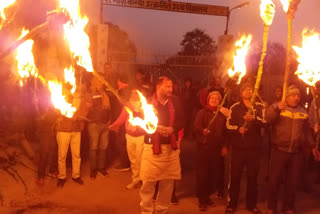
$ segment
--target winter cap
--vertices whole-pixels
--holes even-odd
[[[240,88],[240,94],[244,89],[249,88],[253,89],[254,87],[252,86],[254,85],[249,82],[247,82],[243,84],[242,85]]]
[[[297,86],[292,85],[290,86],[289,86],[287,90],[286,97],[293,95],[298,94],[300,95],[300,91],[299,88],[295,87]]]
[[[222,98],[222,97],[219,91],[213,91],[211,92],[210,92],[207,98],[208,103],[210,98],[212,95],[217,95],[219,98],[221,102]]]

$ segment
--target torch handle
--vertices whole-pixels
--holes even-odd
[[[111,92],[112,92],[123,106],[126,106],[124,101],[116,90],[110,85],[108,81],[107,81],[99,74],[95,71],[93,71],[93,75],[107,87],[110,91]]]
[[[11,45],[10,47],[1,53],[0,54],[0,59],[2,59],[10,54],[17,48],[26,41],[35,36],[41,32],[47,29],[48,27],[48,22],[46,22],[36,27],[27,34],[22,38],[12,44]]]
[[[264,25],[263,43],[263,47],[261,57],[259,63],[259,67],[255,84],[255,86],[253,94],[251,98],[251,108],[249,108],[248,113],[252,114],[256,98],[258,95],[261,79],[263,71],[263,67],[264,59],[266,55],[267,49],[268,36],[269,32],[269,27],[268,25]],[[243,127],[247,127],[247,122],[246,120],[243,126]]]
[[[283,91],[282,102],[284,102],[286,97],[287,89],[288,85],[288,81],[290,69],[290,56],[291,44],[292,26],[292,19],[290,18],[288,18],[288,27],[287,44],[286,62],[285,76],[284,77]]]
[[[214,116],[208,124],[207,129],[209,129],[209,127],[213,124],[217,117],[219,113],[221,108],[222,108],[225,103],[230,92],[229,88],[225,93],[221,103],[217,109],[217,111],[216,111]]]
[[[316,121],[319,126],[320,117],[319,114],[319,109],[317,104],[316,95],[314,88],[315,87],[311,87],[311,91],[313,96],[313,102],[316,115]],[[319,130],[316,137],[316,145],[315,147],[317,151],[319,149],[319,145],[320,135]]]

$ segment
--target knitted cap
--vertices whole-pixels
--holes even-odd
[[[215,94],[216,95],[219,97],[220,101],[222,100],[222,97],[219,91],[213,91],[211,92],[210,92],[207,98],[207,102],[209,102],[210,97]]]
[[[291,95],[299,94],[300,96],[300,92],[299,88],[296,87],[296,86],[290,85],[292,86],[289,86],[287,90],[286,97],[290,96]]]
[[[252,83],[248,82],[247,82],[243,84],[242,85],[240,88],[240,92],[241,94],[243,90],[247,88],[249,88],[253,89],[254,87]]]

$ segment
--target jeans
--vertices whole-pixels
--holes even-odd
[[[103,169],[105,168],[106,158],[106,150],[108,146],[108,141],[109,131],[106,126],[101,124],[95,123],[89,123],[87,127],[88,128],[89,142],[89,150],[90,148],[89,154],[89,158],[90,162],[91,170]]]
[[[221,158],[220,152],[221,150],[220,148],[212,149],[207,148],[209,147],[203,146],[199,147],[197,157],[197,193],[199,201],[199,203],[204,203],[205,205],[208,201],[210,196],[213,192],[213,188],[217,185],[217,181],[219,173],[220,170],[219,170]]]
[[[278,201],[277,201],[280,183],[284,171],[287,170],[287,173],[285,179],[285,195],[283,205],[283,211],[290,210],[294,210],[295,200],[295,195],[297,187],[299,180],[300,171],[303,157],[302,153],[291,153],[283,152],[272,148],[271,155],[269,173],[269,179],[268,188],[269,192],[268,197],[268,209],[273,210],[275,213],[277,210],[277,205]]]
[[[238,199],[239,199],[240,185],[242,174],[245,165],[247,169],[247,186],[246,199],[247,209],[251,209],[256,208],[257,203],[258,191],[257,185],[258,176],[260,161],[260,150],[256,149],[232,149],[231,169],[231,173],[230,194],[230,201],[228,206],[234,209],[237,207]]]
[[[48,171],[53,172],[57,171],[57,147],[56,140],[54,134],[54,133],[47,132],[44,132],[40,133],[40,145],[38,169],[38,178],[44,178],[46,174],[46,169],[48,165],[50,170]]]

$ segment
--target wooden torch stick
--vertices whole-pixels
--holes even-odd
[[[230,92],[230,89],[227,89],[222,100],[220,105],[218,107],[214,115],[214,116],[208,124],[207,129],[209,129],[209,127],[213,124],[217,117],[221,109],[225,103]]]
[[[290,70],[290,56],[291,44],[292,26],[292,18],[288,18],[288,27],[287,44],[286,62],[285,74],[284,78],[283,91],[282,102],[284,102],[286,97],[287,89],[288,85],[288,81]]]
[[[319,113],[318,109],[319,110],[317,103],[316,94],[314,88],[315,87],[311,87],[311,91],[313,96],[314,106],[314,107],[316,114],[316,121],[319,126],[319,124],[320,118]],[[315,148],[318,152],[319,149],[319,146],[320,134],[318,130],[316,138],[316,144]]]
[[[1,53],[0,54],[0,59],[2,59],[7,56],[9,55],[17,48],[26,41],[32,38],[38,34],[44,31],[48,28],[49,23],[47,22],[44,23],[36,27],[32,30],[26,35],[22,38],[12,44],[11,46]]]
[[[124,101],[119,94],[109,83],[109,82],[104,79],[104,77],[103,77],[95,71],[92,72],[94,76],[106,86],[110,91],[111,92],[114,94],[119,101],[119,102],[125,106],[126,106]]]
[[[269,27],[268,25],[264,25],[263,43],[263,47],[261,57],[259,63],[259,67],[256,80],[255,85],[254,91],[251,100],[251,109],[250,107],[248,113],[252,114],[256,98],[258,95],[261,79],[263,71],[263,67],[264,59],[266,55],[268,38],[269,31]],[[243,126],[244,127],[248,126],[247,125],[247,121],[246,120]]]

